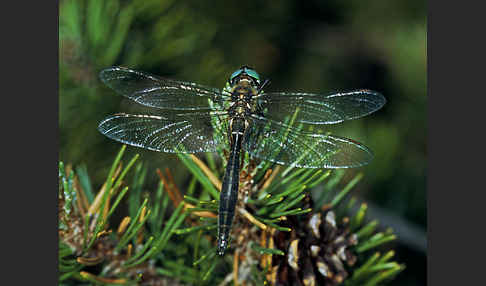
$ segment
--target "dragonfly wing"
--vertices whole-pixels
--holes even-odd
[[[295,123],[314,124],[333,124],[348,120],[359,118],[374,112],[381,108],[386,102],[385,98],[379,93],[369,90],[357,90],[349,92],[337,93],[327,95],[303,93],[263,93],[261,103],[265,117],[277,121],[284,121],[286,116],[292,115],[298,109],[295,119]]]
[[[217,134],[212,126],[213,115],[206,115],[190,116],[178,115],[172,118],[167,118],[155,115],[135,115],[123,114],[116,114],[107,118],[100,123],[98,128],[101,133],[114,140],[130,145],[156,151],[170,153],[182,153],[213,152],[217,150],[222,144],[215,134]]]
[[[244,145],[245,150],[255,157],[283,165],[289,165],[301,168],[348,168],[357,167],[365,165],[371,161],[373,157],[372,152],[365,146],[353,140],[341,137],[324,134],[319,134],[302,132],[292,127],[260,117],[253,116],[252,122],[249,128]]]
[[[162,78],[151,74],[122,67],[111,67],[100,72],[100,79],[108,86],[120,94],[142,105],[163,109],[180,110],[210,110],[208,99],[217,102],[221,101],[223,96],[218,89],[204,86],[193,83],[173,80]]]

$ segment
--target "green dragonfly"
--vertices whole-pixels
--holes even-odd
[[[218,254],[223,256],[229,241],[229,235],[234,216],[238,194],[240,167],[242,152],[248,152],[251,156],[279,164],[302,168],[347,168],[363,166],[372,160],[373,154],[367,147],[353,140],[320,132],[318,126],[333,124],[362,117],[374,112],[381,108],[386,102],[385,98],[378,92],[363,89],[339,93],[323,94],[275,92],[266,92],[262,89],[268,84],[269,80],[261,81],[260,76],[255,70],[247,66],[243,66],[232,74],[223,90],[194,83],[169,79],[122,67],[112,67],[101,71],[100,77],[103,82],[118,93],[144,106],[146,110],[145,114],[132,114],[120,113],[108,117],[99,124],[98,130],[108,137],[122,143],[155,151],[170,153],[185,153],[212,152],[226,148],[230,150],[223,179],[219,202],[218,225]]]

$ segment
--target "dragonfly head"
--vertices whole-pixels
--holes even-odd
[[[230,76],[229,81],[229,85],[233,85],[237,83],[242,79],[248,79],[253,82],[256,86],[260,86],[260,77],[258,73],[253,69],[247,66],[242,66],[241,68],[237,70]]]

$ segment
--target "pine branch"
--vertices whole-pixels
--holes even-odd
[[[396,238],[392,231],[376,232],[377,221],[365,222],[367,204],[361,204],[350,218],[344,215],[354,208],[356,200],[347,196],[363,175],[359,174],[343,185],[344,172],[303,169],[290,170],[284,177],[279,167],[273,169],[267,164],[258,165],[249,159],[245,164],[241,174],[240,198],[235,219],[229,253],[223,259],[216,256],[216,242],[218,198],[213,195],[218,185],[216,173],[202,161],[188,155],[180,155],[194,177],[184,197],[177,188],[168,169],[165,175],[159,171],[160,182],[150,198],[142,190],[147,171],[141,162],[135,166],[136,156],[123,168],[121,160],[126,147],[122,147],[111,167],[104,185],[90,200],[83,190],[89,180],[86,172],[77,173],[60,162],[60,246],[59,257],[60,281],[87,281],[100,284],[133,283],[147,283],[151,281],[178,281],[194,285],[211,285],[225,281],[265,281],[274,285],[284,277],[291,284],[298,278],[330,285],[342,283],[346,285],[377,285],[391,279],[405,267],[393,261],[393,250],[383,255],[373,250]],[[128,203],[129,215],[123,219],[114,232],[108,227],[110,218],[123,201]],[[128,187],[122,184],[130,170],[134,170],[132,183]],[[308,186],[320,191],[318,197],[312,197]],[[218,269],[232,269],[232,275],[227,277]],[[87,271],[94,266],[101,266],[99,273]],[[83,204],[79,198],[86,198]]]
[[[165,252],[168,242],[173,234],[173,230],[179,226],[186,215],[182,213],[183,203],[172,212],[161,231],[160,227],[164,222],[165,214],[169,214],[168,204],[157,204],[156,212],[158,216],[154,218],[147,197],[141,204],[135,197],[142,195],[140,190],[130,193],[129,186],[123,186],[123,180],[132,168],[139,155],[134,156],[123,169],[121,161],[126,146],[123,146],[114,161],[104,184],[91,200],[87,200],[88,206],[79,203],[81,197],[88,197],[81,186],[75,183],[80,175],[79,181],[88,182],[87,173],[82,171],[77,175],[70,167],[65,167],[61,161],[59,167],[60,188],[59,193],[59,236],[60,240],[59,253],[59,266],[60,274],[59,281],[65,283],[73,283],[77,280],[81,282],[90,282],[98,284],[119,284],[128,285],[138,283],[148,283],[156,281],[166,281],[167,277],[159,277],[153,263]],[[115,234],[109,227],[111,217],[121,204],[128,192],[130,194],[128,199],[129,209],[137,208],[136,214],[125,217],[119,225]],[[140,179],[144,169],[141,165],[137,165],[134,176],[135,180],[133,186],[141,187]],[[157,191],[156,202],[163,201],[162,184]],[[90,272],[94,266],[102,270],[97,273]],[[151,231],[147,225],[149,221],[155,231]]]
[[[357,276],[354,272],[368,256],[373,255],[370,251],[396,238],[390,231],[384,233],[375,231],[377,221],[364,224],[367,207],[364,203],[351,218],[345,217],[346,210],[353,208],[356,199],[345,199],[363,176],[359,174],[341,188],[345,171],[339,170],[334,172],[308,169],[299,169],[288,171],[285,177],[277,169],[265,169],[271,165],[265,164],[255,167],[254,163],[246,162],[246,169],[242,174],[240,195],[238,209],[233,233],[233,240],[230,246],[237,253],[244,253],[244,260],[238,262],[240,269],[233,269],[233,273],[243,271],[240,267],[255,267],[271,284],[276,282],[281,262],[274,262],[288,259],[293,251],[297,260],[308,260],[315,272],[300,274],[302,265],[294,269],[288,264],[285,271],[296,271],[295,277],[305,277],[331,285],[346,282],[346,285],[375,285],[391,278],[404,269],[404,266],[386,259],[373,261],[368,267],[361,268]],[[200,160],[189,160],[190,156],[180,155],[190,171],[194,171],[195,177],[201,185],[200,195],[203,196],[211,193],[217,184],[208,179],[211,168],[202,165]],[[185,210],[193,214],[197,212],[217,213],[217,199],[208,201],[192,196],[184,196],[185,201],[196,207]],[[217,223],[214,219],[203,224],[196,222],[192,227],[175,230],[178,235],[194,233],[207,232],[209,237],[215,237]],[[196,259],[194,267],[213,257],[214,247],[209,249]],[[321,232],[312,243],[302,238],[298,239],[300,233],[307,237],[313,226],[315,233]],[[308,186],[321,188],[320,196],[314,199],[308,195],[309,191]],[[316,257],[306,257],[306,253],[312,253],[321,238],[321,248],[316,252]],[[248,260],[267,262],[257,264],[248,262]],[[276,255],[284,258],[267,259]],[[283,241],[275,242],[282,239],[282,235],[288,237]],[[318,257],[317,253],[324,254],[322,259]],[[304,262],[296,261],[295,266]],[[266,237],[263,241],[262,234]],[[308,252],[304,251],[307,246]]]

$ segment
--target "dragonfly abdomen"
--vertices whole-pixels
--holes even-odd
[[[231,133],[232,141],[230,154],[223,179],[222,187],[220,195],[218,222],[218,254],[223,256],[227,247],[229,239],[229,235],[235,212],[235,208],[238,196],[240,160],[240,153],[243,135],[243,130],[239,128]]]

